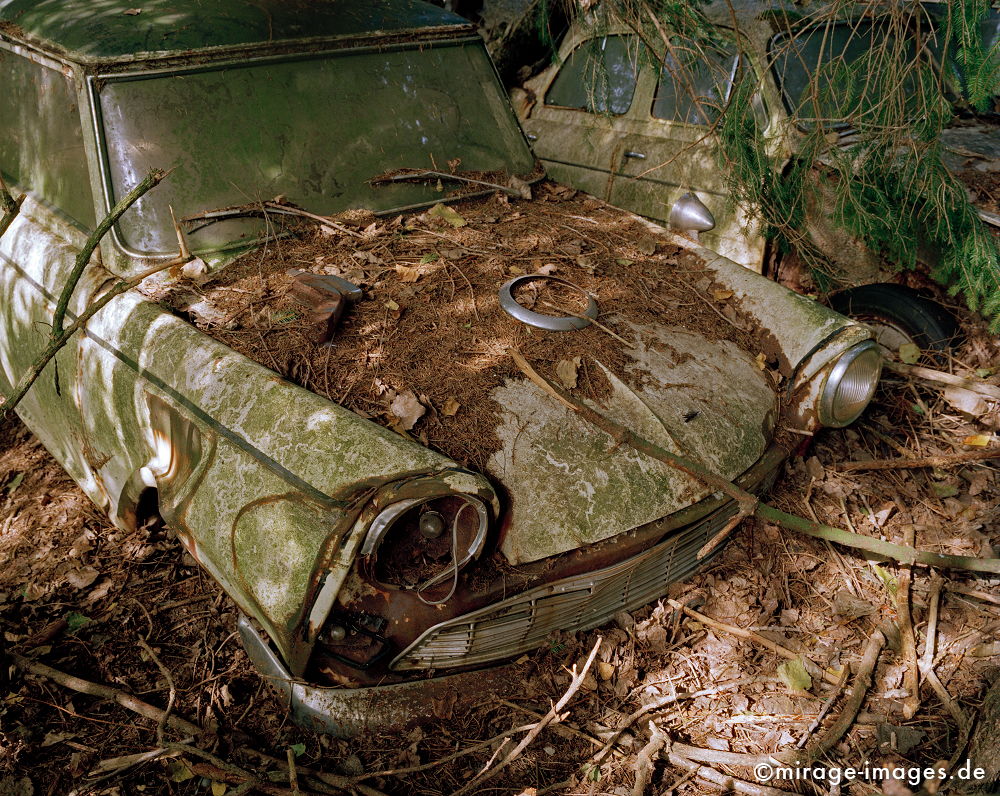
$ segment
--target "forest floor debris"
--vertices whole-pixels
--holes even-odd
[[[358,792],[436,796],[453,793],[505,760],[572,684],[569,670],[604,638],[577,692],[551,723],[489,782],[490,792],[509,794],[633,794],[638,779],[648,793],[694,796],[727,787],[757,796],[785,791],[813,792],[805,783],[757,781],[752,763],[816,743],[847,724],[824,758],[830,765],[926,768],[954,756],[988,685],[1000,672],[1000,590],[996,579],[912,567],[908,600],[922,687],[916,696],[905,688],[912,660],[897,651],[904,567],[880,562],[755,521],[745,522],[710,567],[672,588],[667,598],[592,632],[552,639],[548,647],[518,660],[510,676],[518,684],[507,701],[466,699],[448,717],[405,732],[339,740],[299,730],[250,666],[235,636],[236,608],[156,521],[129,533],[113,529],[15,418],[0,424],[0,623],[7,650],[86,680],[119,689],[163,710],[174,692],[172,713],[206,730],[190,741],[165,728],[170,742],[187,742],[212,760],[184,748],[158,755],[157,720],[141,717],[107,698],[70,691],[51,679],[13,665],[0,672],[0,794],[234,794],[251,775],[274,792],[335,792],[348,776]],[[804,458],[790,460],[770,499],[781,508],[900,544],[911,538],[921,549],[987,556],[1000,547],[1000,473],[996,461],[955,461],[962,452],[997,445],[991,414],[965,413],[946,398],[945,389],[911,374],[889,373],[868,413],[852,428],[820,434]],[[980,320],[957,307],[965,337],[943,371],[998,386],[1000,347]],[[873,654],[872,682],[856,716],[847,721],[857,669],[877,632],[886,636],[886,647]],[[842,469],[844,463],[898,458],[931,461],[921,468]],[[842,792],[864,796],[884,790],[879,782],[842,784]],[[714,621],[713,626],[673,606],[670,599]],[[455,294],[471,292],[455,270]],[[916,792],[918,786],[902,781],[892,793]],[[742,638],[724,630],[728,625],[750,632]]]

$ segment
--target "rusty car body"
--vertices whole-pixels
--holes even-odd
[[[408,719],[448,689],[481,688],[484,668],[543,645],[550,632],[586,629],[657,598],[700,563],[696,553],[736,510],[734,504],[696,480],[628,450],[608,450],[607,440],[526,380],[509,380],[493,398],[502,409],[499,450],[485,474],[476,472],[278,376],[201,332],[186,319],[133,290],[114,299],[57,355],[16,411],[94,502],[120,527],[134,527],[144,508],[153,505],[193,557],[218,581],[243,613],[238,628],[251,657],[273,685],[287,696],[296,719],[336,734]],[[374,189],[366,180],[389,169],[460,157],[469,170],[529,175],[535,163],[474,29],[449,13],[410,0],[297,2],[150,0],[138,11],[113,0],[97,5],[61,0],[0,0],[0,167],[9,186],[27,195],[19,214],[0,241],[0,387],[6,394],[43,349],[58,293],[95,222],[150,168],[175,169],[167,181],[139,201],[100,244],[71,300],[70,317],[77,316],[115,280],[171,259],[176,241],[171,215],[183,216],[283,193],[322,215],[357,206],[391,214],[441,201],[435,185],[402,184]],[[685,242],[770,339],[785,382],[779,390],[753,354],[669,323],[646,331],[667,345],[635,350],[632,365],[650,376],[640,390],[615,381],[608,412],[672,450],[686,452],[749,489],[765,489],[789,451],[774,440],[779,427],[803,432],[850,423],[870,400],[881,362],[864,327],[690,242]],[[443,530],[451,535],[450,565],[418,589],[394,581],[387,550]],[[191,245],[210,270],[221,269],[268,233],[257,220],[227,219],[190,234]],[[680,417],[693,404],[698,419]]]

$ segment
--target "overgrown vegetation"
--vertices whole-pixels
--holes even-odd
[[[982,24],[990,10],[989,0],[965,0],[936,4],[897,0],[874,4],[839,0],[750,16],[729,3],[679,2],[672,0],[608,0],[593,7],[573,6],[598,27],[624,24],[640,33],[640,37],[674,71],[704,69],[707,55],[724,46],[744,54],[753,26],[768,26],[768,63],[754,66],[778,75],[789,123],[776,130],[760,112],[758,97],[762,75],[755,73],[746,57],[724,101],[702,94],[696,101],[711,106],[719,157],[733,201],[755,211],[782,251],[795,250],[827,286],[851,276],[838,270],[835,252],[823,250],[809,229],[821,216],[865,243],[869,249],[898,268],[914,268],[919,258],[927,262],[933,276],[990,320],[992,332],[1000,332],[1000,266],[996,238],[980,220],[961,182],[945,167],[940,132],[954,121],[955,109],[989,111],[998,92],[1000,65],[996,46],[984,46]],[[699,85],[692,74],[677,74],[674,81],[679,87]],[[725,29],[732,39],[720,46],[719,35]]]

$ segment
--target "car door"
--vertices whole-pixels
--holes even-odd
[[[639,130],[628,116],[636,97],[642,62],[649,59],[635,34],[622,33],[592,37],[573,36],[562,45],[563,62],[550,73],[540,89],[542,95],[524,124],[526,133],[549,175],[556,180],[609,200],[622,157],[624,137]]]
[[[708,208],[716,220],[716,228],[701,234],[701,242],[732,260],[759,272],[764,248],[764,241],[757,225],[727,195],[725,174],[718,161],[717,141],[713,127],[729,97],[740,63],[735,50],[722,45],[712,49],[700,46],[675,35],[667,41],[660,62],[656,65],[652,97],[644,96],[642,106],[633,107],[632,115],[636,129],[622,138],[619,168],[622,176],[615,180],[610,197],[611,203],[664,222],[668,221],[673,203],[685,193],[693,192]]]

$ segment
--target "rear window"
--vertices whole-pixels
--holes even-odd
[[[842,126],[854,123],[873,111],[879,98],[864,88],[872,73],[880,74],[898,64],[914,64],[918,48],[934,56],[939,48],[931,31],[908,31],[905,38],[898,36],[901,27],[887,20],[859,20],[817,25],[792,33],[780,33],[772,39],[770,47],[773,70],[788,110],[802,119]],[[916,72],[910,68],[903,79],[915,89],[908,93],[915,97]],[[914,107],[914,114],[924,109]]]
[[[173,252],[177,245],[170,218],[171,205],[179,218],[230,206],[257,203],[280,196],[310,211],[324,215],[355,207],[388,210],[440,201],[435,185],[403,183],[374,187],[367,181],[381,173],[398,168],[460,169],[528,174],[534,162],[481,44],[472,43],[380,52],[335,54],[291,61],[243,64],[164,75],[113,78],[104,83],[99,98],[112,198],[120,197],[153,168],[174,169],[170,177],[140,200],[119,223],[119,236],[126,246],[141,253]],[[223,247],[263,231],[263,221],[233,220],[203,226],[191,234],[193,244],[202,251]]]
[[[637,83],[639,42],[636,35],[617,35],[594,38],[578,46],[566,60],[546,94],[545,104],[614,115],[624,115],[630,108]]]
[[[57,70],[37,63],[0,47],[0,167],[7,181],[23,188],[87,227],[95,226],[94,210],[76,91],[71,78]]]

